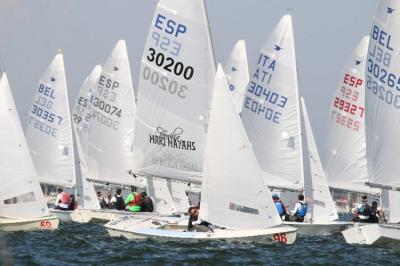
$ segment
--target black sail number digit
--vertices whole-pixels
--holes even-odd
[[[157,66],[169,72],[174,74],[179,77],[179,76],[183,76],[184,79],[188,80],[192,79],[192,78],[194,74],[194,68],[191,66],[185,66],[182,62],[176,61],[172,58],[171,57],[167,57],[161,52],[157,53],[155,49],[153,48],[149,48],[150,55],[149,53],[146,58],[150,62],[154,62],[156,66]]]

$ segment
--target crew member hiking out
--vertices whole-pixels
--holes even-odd
[[[135,186],[132,186],[131,191],[132,191],[125,200],[126,209],[129,211],[134,212],[140,212],[141,210],[140,205],[140,201],[141,201],[139,193],[137,193],[137,190]]]

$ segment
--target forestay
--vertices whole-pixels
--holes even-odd
[[[183,180],[200,182],[203,168],[203,156],[207,127],[209,102],[215,74],[215,70],[207,18],[203,0],[160,0],[157,5],[142,59],[138,93],[138,103],[134,144],[135,150],[135,161],[134,172],[143,174]]]
[[[40,182],[49,184],[60,185],[70,187],[74,185],[75,181],[75,165],[72,135],[72,127],[63,58],[62,54],[58,53],[46,70],[40,79],[28,117],[27,132],[27,139],[34,164],[38,173]]]
[[[296,188],[301,188],[303,184],[302,153],[300,128],[298,86],[292,19],[290,15],[285,15],[278,24],[269,38],[261,48],[249,83],[244,101],[241,117],[249,138],[253,145],[256,156],[262,170],[279,178],[272,179],[268,178],[268,185],[288,188],[288,184]]]
[[[400,40],[400,2],[393,0],[382,0],[374,17],[370,37],[366,70],[366,131],[368,174],[370,183],[396,186],[400,186],[400,164],[398,159],[400,154],[400,82],[400,58],[399,54]]]
[[[240,39],[235,45],[231,52],[229,57],[227,61],[224,66],[224,70],[228,81],[229,89],[232,95],[234,104],[240,114],[242,109],[244,97],[246,92],[246,88],[248,84],[249,80],[249,75],[247,55],[245,41]]]
[[[305,103],[303,98],[301,98],[301,110],[302,132],[304,168],[304,194],[309,207],[308,217],[310,221],[317,222],[325,222],[337,220],[338,216],[335,209],[335,204],[330,193],[326,176],[323,170],[318,151],[314,137]]]
[[[112,182],[112,183],[137,185],[136,181],[128,172],[132,168],[133,160],[133,154],[134,120],[136,107],[127,50],[126,45],[124,40],[119,40],[104,65],[99,78],[90,97],[89,103],[92,107],[88,137],[89,144],[88,151],[88,174],[91,179],[102,182]]]
[[[229,228],[244,229],[254,229],[267,228],[280,224],[281,220],[277,213],[269,191],[264,182],[261,170],[258,164],[243,126],[227,89],[228,85],[221,65],[219,65],[217,72],[213,97],[212,101],[205,157],[205,166],[202,186],[200,218],[212,223]]]
[[[353,191],[368,191],[368,188],[363,184],[368,180],[367,169],[365,129],[365,83],[364,79],[367,54],[369,40],[369,36],[365,36],[355,49],[345,65],[341,74],[339,84],[330,105],[328,123],[329,132],[325,142],[325,167],[330,186],[341,189]]]
[[[25,138],[16,107],[11,92],[6,73],[0,73],[0,146],[0,205],[0,216],[14,218],[31,218],[43,216],[49,214],[38,180]]]

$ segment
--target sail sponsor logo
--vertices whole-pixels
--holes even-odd
[[[246,213],[258,215],[259,213],[258,209],[253,208],[245,206],[230,202],[229,205],[229,209],[235,211]]]
[[[157,133],[159,134],[149,134],[149,143],[154,144],[161,146],[166,147],[183,150],[192,150],[192,151],[196,150],[195,143],[194,141],[187,140],[183,140],[182,141],[181,136],[183,133],[183,129],[180,127],[178,127],[173,130],[169,132],[161,127],[159,125],[157,128]]]

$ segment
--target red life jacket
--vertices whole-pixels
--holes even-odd
[[[68,193],[64,192],[61,192],[61,201],[60,203],[69,205],[70,201],[70,197]]]
[[[140,196],[137,192],[133,192],[133,196],[134,196],[133,200],[130,201],[128,205],[129,206],[139,205],[137,204],[139,203],[141,199],[140,200]]]

